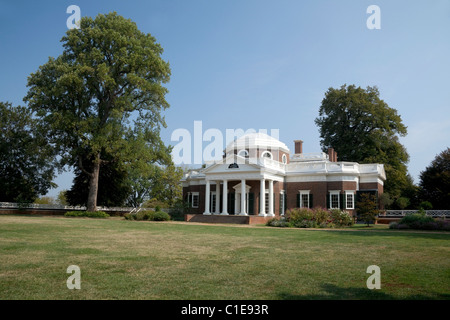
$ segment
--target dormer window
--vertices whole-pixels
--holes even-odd
[[[271,159],[273,158],[271,152],[267,151],[264,151],[261,156],[261,158],[267,158]]]
[[[247,158],[249,157],[249,151],[245,149],[243,149],[238,152],[238,156],[244,157]]]

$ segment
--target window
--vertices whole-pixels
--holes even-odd
[[[340,208],[339,203],[340,192],[338,191],[330,191],[330,197],[329,201],[330,205],[330,209],[338,209]]]
[[[272,155],[271,152],[267,151],[264,151],[261,156],[263,158],[267,158],[272,159]]]
[[[238,152],[238,156],[244,157],[247,158],[249,157],[249,151],[244,149],[243,149]]]
[[[301,194],[301,207],[304,208],[308,208],[309,206],[309,194]]]
[[[346,209],[354,209],[354,192],[352,191],[346,191],[345,194],[346,195],[345,197],[346,203],[345,201],[346,207],[345,205]]]
[[[268,190],[266,190],[265,195],[265,210],[266,214],[269,213],[269,194]],[[275,211],[275,193],[272,194],[273,198],[272,196],[273,204],[273,211]]]
[[[211,202],[210,200],[211,205],[210,212],[215,212],[216,210],[216,192],[211,192]]]
[[[197,192],[193,192],[192,195],[192,199],[191,204],[192,202],[192,208],[198,208],[199,206],[199,193]]]
[[[310,206],[310,191],[308,190],[302,190],[301,192],[300,190],[299,203],[299,207],[302,208],[309,208]]]
[[[287,164],[287,157],[284,153],[282,157],[282,162],[283,164]]]
[[[280,193],[280,215],[284,215],[286,208],[285,210],[286,206],[286,196],[284,191],[283,189]]]

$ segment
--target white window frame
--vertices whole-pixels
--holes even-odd
[[[299,191],[300,197],[300,208],[309,208],[310,198],[310,190],[301,190]],[[307,195],[307,201],[306,206],[303,202],[303,195]]]
[[[329,204],[330,208],[328,209],[340,209],[340,191],[338,190],[336,191],[330,191],[329,200]],[[333,207],[333,196],[337,196],[337,207]]]
[[[283,154],[282,157],[282,162],[283,164],[287,164],[287,158],[286,154]]]
[[[355,191],[351,191],[353,190],[349,191],[345,191],[345,208],[348,209],[355,209]],[[348,195],[352,195],[351,206],[348,206]]]
[[[266,150],[267,151],[265,151],[261,154],[261,158],[266,158],[273,159],[273,156],[271,152]],[[267,157],[266,154],[270,155]]]
[[[241,149],[238,153],[237,155],[242,157],[247,158],[249,157],[249,151],[246,149]]]
[[[199,196],[199,192],[192,192],[191,195],[191,207],[194,208],[199,208],[200,197]],[[195,195],[197,198],[197,204],[198,205],[194,206],[194,199]]]
[[[282,190],[280,192],[280,200],[282,205],[281,206],[281,210],[280,215],[283,216],[284,216],[285,210],[286,212],[285,203],[285,192],[286,191]]]

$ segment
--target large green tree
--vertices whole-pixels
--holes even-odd
[[[0,102],[0,201],[13,202],[32,202],[40,195],[45,195],[50,188],[56,186],[52,181],[54,177],[55,168],[53,151],[42,136],[38,133],[38,122],[33,118],[32,113],[29,109],[21,106],[14,107],[9,103]]]
[[[422,199],[431,202],[434,209],[450,209],[450,147],[438,154],[431,163],[420,175],[420,192]]]
[[[94,19],[87,17],[81,18],[80,29],[70,29],[62,39],[64,51],[58,58],[52,58],[28,78],[29,90],[25,100],[40,118],[46,129],[46,136],[61,156],[61,164],[73,166],[78,163],[79,168],[89,176],[89,189],[87,203],[87,210],[96,211],[99,174],[101,166],[105,161],[104,155],[113,155],[117,162],[131,165],[137,159],[141,160],[146,158],[148,163],[154,160],[153,148],[160,146],[160,128],[166,124],[160,112],[169,106],[165,98],[167,91],[163,84],[168,83],[170,76],[169,64],[162,59],[163,49],[150,34],[145,34],[138,29],[135,23],[114,13],[104,15],[100,14]],[[91,159],[92,164],[86,169],[83,164],[84,159]]]
[[[144,200],[157,200],[171,206],[182,196],[182,188],[180,181],[183,175],[183,171],[180,167],[176,167],[172,162],[166,165],[157,165],[149,166],[144,170],[131,170],[129,177],[129,184],[132,190],[128,197],[127,204],[134,207],[138,207],[146,201]]]
[[[384,190],[392,195],[394,199],[399,197],[404,189],[408,187],[411,181],[407,171],[407,164],[409,160],[409,156],[405,148],[399,141],[399,137],[407,135],[407,127],[403,124],[399,113],[380,98],[377,87],[369,87],[365,89],[351,85],[344,85],[339,88],[328,88],[319,110],[319,116],[314,120],[320,131],[321,143],[324,152],[331,147],[337,152],[340,161],[352,161],[362,163],[384,163],[387,177]]]
[[[103,155],[104,163],[102,163],[99,175],[97,202],[98,206],[113,207],[123,206],[131,191],[131,189],[128,183],[128,174],[123,165],[111,160],[106,161],[106,159],[114,159],[111,156]],[[77,205],[86,206],[88,197],[90,177],[85,171],[81,170],[80,165],[76,165],[74,170],[75,176],[71,188],[65,192],[67,203],[74,206]],[[84,159],[82,166],[88,170],[86,171],[91,171],[92,160],[88,159]]]

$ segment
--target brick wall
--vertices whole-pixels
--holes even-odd
[[[330,190],[340,190],[342,195],[348,190],[357,190],[357,183],[353,181],[319,182],[286,182],[286,183],[274,181],[274,212],[276,216],[280,216],[280,191],[284,189],[287,196],[286,209],[297,207],[297,195],[300,190],[309,190],[313,198],[313,207],[320,207],[327,208],[327,199]],[[183,194],[185,198],[188,192],[199,192],[199,208],[190,208],[190,213],[195,214],[202,214],[205,210],[205,185],[192,186],[183,188]],[[250,192],[253,193],[253,214],[258,215],[260,211],[260,181],[256,180],[247,180],[245,184],[251,187]],[[378,190],[380,195],[383,191],[383,185],[376,183],[360,183],[359,190]],[[235,193],[234,187],[242,181],[237,180],[228,182],[228,193]],[[223,185],[221,185],[220,196],[220,212],[222,212],[223,194]],[[216,191],[216,185],[211,183],[211,192]],[[352,215],[354,210],[347,209]],[[266,190],[268,190],[268,182],[266,182]]]
[[[378,193],[380,196],[383,192],[383,185],[382,185],[378,183],[360,183],[359,189],[362,190],[378,190]]]

